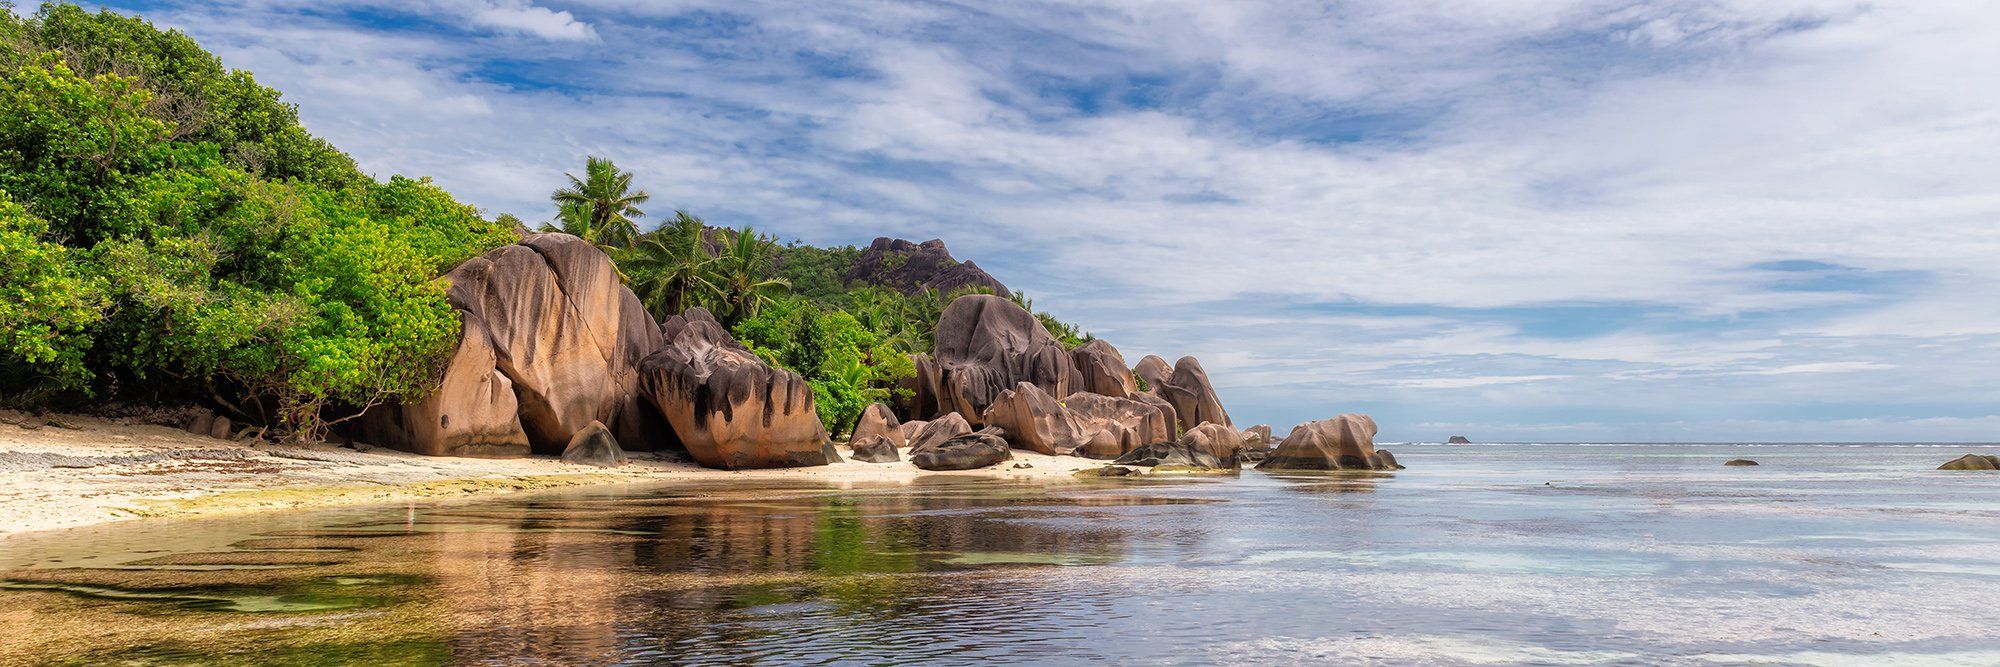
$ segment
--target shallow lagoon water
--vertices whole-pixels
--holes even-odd
[[[945,476],[886,486],[692,484],[618,487],[474,501],[122,524],[0,540],[0,659],[19,664],[423,664],[880,663],[1887,664],[2000,664],[2000,474],[1931,470],[1961,453],[2000,447],[1881,445],[1394,445],[1409,469],[1396,474],[1258,474],[1208,478],[1094,480],[1051,486]],[[1737,456],[1759,460],[1759,467],[1723,468]]]

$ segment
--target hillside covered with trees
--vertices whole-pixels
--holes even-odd
[[[433,389],[460,327],[440,277],[464,260],[518,240],[528,227],[512,215],[489,217],[422,178],[372,179],[342,152],[306,131],[278,92],[225,65],[184,35],[115,13],[49,3],[26,19],[0,10],[0,403],[39,408],[66,408],[110,401],[160,404],[207,403],[280,436],[309,438],[375,404],[420,398]],[[954,291],[853,279],[863,248],[782,244],[750,227],[718,228],[683,210],[650,219],[644,211],[652,197],[609,160],[592,157],[550,196],[556,213],[542,230],[571,233],[603,248],[655,319],[703,305],[761,358],[806,377],[829,432],[843,432],[869,403],[887,399],[914,372],[908,354],[930,350],[932,327]],[[1088,337],[1042,313],[1043,326],[1071,347]],[[877,253],[871,259],[894,264],[901,255]],[[992,291],[976,284],[955,291]]]

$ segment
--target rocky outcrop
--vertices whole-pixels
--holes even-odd
[[[872,436],[882,437],[894,448],[906,447],[907,441],[896,417],[886,405],[875,403],[866,408],[857,421],[849,439],[850,444],[859,442],[865,438]]]
[[[1331,419],[1321,420],[1299,425],[1255,467],[1261,470],[1364,470],[1389,469],[1384,464],[1393,465],[1393,458],[1378,458],[1372,440],[1377,431],[1375,422],[1365,415],[1343,414]]]
[[[1177,360],[1172,373],[1159,395],[1174,406],[1183,430],[1190,430],[1203,423],[1213,423],[1233,428],[1233,424],[1223,407],[1199,361],[1190,356]]]
[[[1142,400],[1151,397],[1144,394],[1135,394],[1129,398],[1117,398],[1089,392],[1076,392],[1063,399],[1062,405],[1074,418],[1080,430],[1086,434],[1086,441],[1074,451],[1075,455],[1101,459],[1113,459],[1146,444],[1167,441],[1175,438],[1171,407],[1158,399]]]
[[[1470,440],[1466,437],[1461,435],[1451,435],[1447,441],[1447,444],[1472,444]]]
[[[937,447],[948,439],[973,432],[967,421],[955,413],[951,413],[925,423],[909,440],[912,454]]]
[[[1050,455],[1068,455],[1088,442],[1090,434],[1085,432],[1074,416],[1061,403],[1038,386],[1021,381],[1012,389],[1001,393],[987,408],[981,419],[984,424],[1001,429],[1004,437],[1013,447]]]
[[[421,454],[491,457],[519,456],[533,452],[560,454],[575,434],[593,422],[603,422],[630,449],[650,449],[672,442],[658,414],[648,411],[637,395],[637,363],[663,345],[662,332],[619,278],[607,255],[590,243],[566,234],[530,234],[519,242],[467,261],[447,274],[447,300],[461,317],[461,335],[444,369],[440,386],[427,398],[413,403],[378,405],[357,422],[361,439]]]
[[[944,295],[963,288],[984,288],[1003,298],[1012,295],[1006,286],[970,261],[961,262],[953,258],[941,240],[934,239],[920,243],[884,237],[877,239],[857,258],[844,277],[849,285],[868,284],[886,287],[911,295],[930,288]]]
[[[1399,464],[1392,452],[1385,450],[1377,449],[1370,458],[1371,462],[1376,470],[1398,470],[1406,468]]]
[[[592,422],[573,436],[561,455],[561,460],[566,463],[604,467],[615,467],[628,462],[628,458],[609,429],[599,422]]]
[[[1178,442],[1183,446],[1204,451],[1220,461],[1229,462],[1235,461],[1238,453],[1244,449],[1241,434],[1233,428],[1214,423],[1204,423],[1186,432]]]
[[[1267,452],[1274,444],[1271,427],[1264,424],[1259,424],[1246,429],[1242,433],[1243,444],[1246,451],[1261,452]]]
[[[2000,470],[2000,456],[1972,454],[1967,454],[1944,464],[1937,470],[1954,470],[1959,471],[1980,470],[1985,471]]]
[[[915,372],[900,382],[901,387],[908,391],[908,398],[898,398],[899,413],[913,420],[921,420],[936,416],[946,411],[940,398],[939,381],[939,368],[930,354],[917,353],[909,356]]]
[[[695,308],[660,325],[670,338],[665,346],[639,363],[641,390],[646,399],[664,415],[692,458],[703,466],[727,469],[763,468],[823,465],[837,460],[815,410],[811,389],[797,373],[766,366],[759,358],[734,340],[705,310]]]
[[[936,471],[967,470],[991,466],[1012,458],[1010,447],[1004,439],[990,432],[979,432],[959,435],[927,449],[913,449],[910,462],[920,469]]]
[[[1146,385],[1146,392],[1156,396],[1160,396],[1163,388],[1169,381],[1173,372],[1172,367],[1162,358],[1156,355],[1148,355],[1132,368],[1132,374]]]
[[[1215,468],[1234,467],[1233,461],[1225,461],[1216,457],[1204,448],[1196,447],[1183,441],[1152,443],[1135,449],[1116,459],[1114,463],[1122,465],[1152,466],[1175,466],[1205,468]]]
[[[1078,371],[1080,382],[1071,390],[1088,392],[1117,398],[1123,398],[1137,391],[1133,376],[1119,351],[1104,339],[1095,339],[1070,351],[1072,363]]]
[[[851,440],[852,459],[872,463],[886,463],[899,461],[900,457],[896,446],[880,434],[862,436]]]
[[[999,396],[1023,382],[1035,385],[1051,396],[1068,396],[1068,385],[1074,370],[1066,349],[1048,333],[1034,316],[1008,299],[989,295],[966,295],[947,305],[936,327],[933,357],[937,366],[938,412],[957,412],[973,425],[982,425],[985,411]]]
[[[1744,459],[1732,459],[1724,463],[1723,466],[1738,467],[1757,466],[1760,464],[1754,460]]]

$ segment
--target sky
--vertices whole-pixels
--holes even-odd
[[[875,237],[939,238],[1051,312],[1115,343],[1127,356],[1199,357],[1236,422],[1289,425],[1352,411],[1375,416],[1384,442],[1466,436],[1486,441],[2000,441],[2000,67],[2000,11],[1987,2],[1808,0],[1225,2],[1194,0],[1039,2],[527,0],[240,0],[107,3],[184,31],[299,106],[303,121],[377,175],[429,175],[464,201],[536,222],[553,215],[546,195],[591,154],[613,158],[654,195],[651,220],[676,208],[814,244],[866,244]]]

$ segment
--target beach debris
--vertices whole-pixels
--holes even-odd
[[[1937,470],[1976,470],[1985,471],[2000,470],[2000,456],[1973,454],[1967,454],[1941,465]]]
[[[615,467],[628,462],[628,458],[608,428],[598,421],[592,421],[573,436],[561,455],[561,460],[566,463],[602,467]]]
[[[955,436],[935,446],[923,449],[913,449],[910,458],[911,463],[922,469],[936,471],[967,470],[991,466],[1012,458],[1011,449],[1004,439],[988,431],[983,431]]]
[[[1382,456],[1373,446],[1372,439],[1378,430],[1375,422],[1369,416],[1349,413],[1330,419],[1311,422],[1297,426],[1256,468],[1262,470],[1393,470],[1401,468],[1392,455]]]
[[[889,463],[899,461],[900,457],[896,445],[884,436],[879,434],[872,434],[859,437],[851,441],[852,456],[854,460],[871,463]]]

